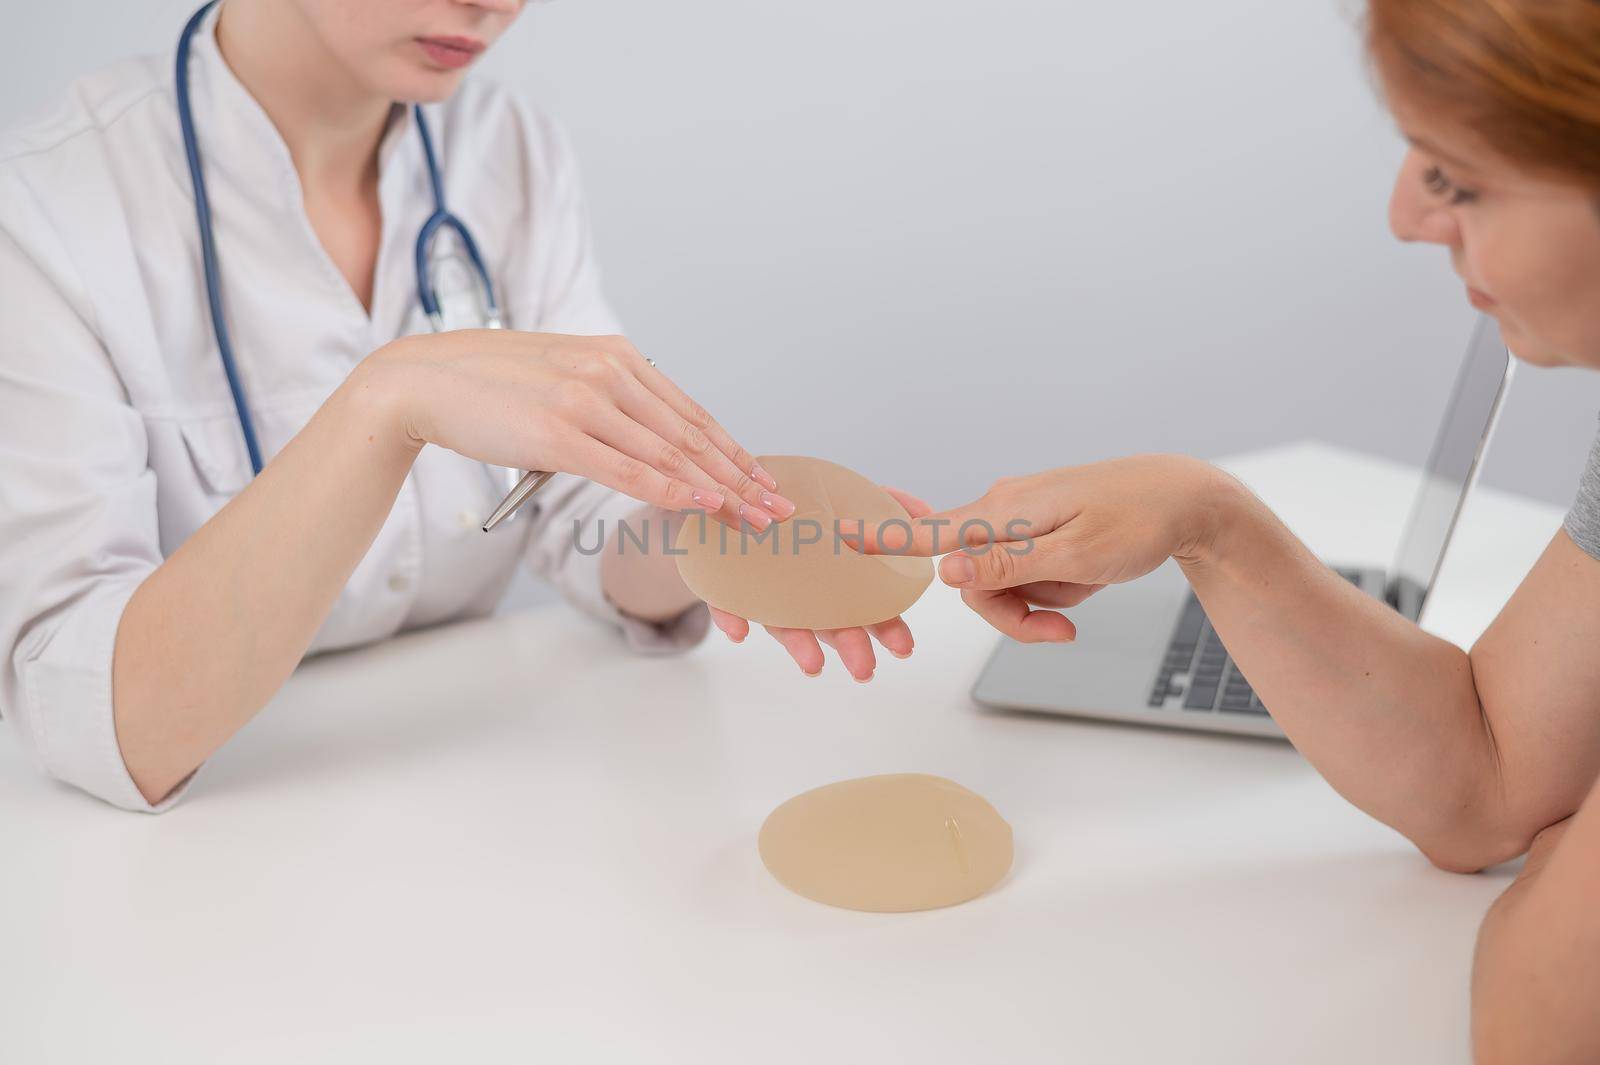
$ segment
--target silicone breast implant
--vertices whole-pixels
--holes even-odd
[[[911,520],[902,506],[882,488],[847,468],[819,459],[794,456],[762,456],[759,460],[797,508],[795,514],[761,533],[731,529],[702,515],[693,516],[681,527],[676,542],[678,570],[689,589],[708,603],[756,623],[793,628],[824,629],[863,626],[893,619],[911,606],[933,580],[932,560],[909,556],[860,554],[841,541],[868,523]]]
[[[802,896],[837,907],[874,912],[902,912],[933,909],[968,901],[990,890],[1005,877],[1013,861],[1012,827],[979,795],[950,780],[924,774],[892,774],[842,781],[806,792],[778,806],[761,828],[758,844],[763,864],[781,884]]]

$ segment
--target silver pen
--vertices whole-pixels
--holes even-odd
[[[514,513],[535,493],[555,475],[551,471],[528,471],[517,483],[481,526],[485,533],[490,531]],[[656,366],[655,360],[646,357],[646,362],[652,367]]]
[[[518,482],[512,490],[483,523],[481,527],[484,532],[489,532],[512,514],[529,498],[554,476],[554,472],[542,471],[528,471]]]

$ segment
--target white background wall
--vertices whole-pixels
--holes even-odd
[[[785,4],[730,0],[563,0],[534,6],[486,62],[486,71],[563,117],[581,152],[611,296],[636,340],[756,450],[825,455],[949,505],[976,494],[995,476],[1143,449],[1177,449],[1208,456],[1311,435],[1413,462],[1423,459],[1472,318],[1441,250],[1397,245],[1386,231],[1385,204],[1400,146],[1363,73],[1350,0],[1162,0],[1147,4],[1062,3],[1058,0],[821,0]],[[56,0],[12,7],[9,62],[0,67],[0,125],[44,103],[75,75],[132,51],[171,51],[189,0]],[[1526,371],[1515,387],[1487,474],[1490,482],[1558,501],[1569,497],[1600,411],[1600,374]]]

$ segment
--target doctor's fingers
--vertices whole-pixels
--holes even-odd
[[[887,650],[896,657],[902,659],[910,657],[914,649],[914,640],[908,625],[900,616],[887,621],[867,626],[867,631]]]
[[[846,669],[856,681],[864,683],[872,679],[876,666],[876,659],[869,633],[864,628],[841,628],[828,630],[817,630],[817,637],[824,643],[835,650]]]
[[[749,633],[749,623],[745,618],[708,605],[708,609],[713,623],[734,643],[742,643]]]
[[[764,626],[767,632],[783,646],[802,671],[808,676],[814,677],[820,674],[824,666],[825,659],[816,635],[812,630],[769,626]]]
[[[767,632],[784,647],[802,671],[808,676],[818,676],[824,668],[825,657],[818,640],[833,648],[852,677],[861,682],[870,681],[876,665],[869,636],[861,629],[818,630],[765,626]]]
[[[749,476],[769,491],[776,492],[780,487],[769,473],[760,467],[753,454],[739,444],[725,428],[703,407],[686,393],[624,338],[606,338],[636,379],[690,424],[705,434],[715,448],[728,458],[741,473]]]
[[[1012,590],[964,590],[961,594],[963,601],[999,632],[1021,643],[1069,642],[1076,638],[1077,631],[1073,621],[1053,610],[1033,610],[1023,596]]]
[[[751,508],[761,509],[774,520],[784,520],[795,512],[795,505],[779,494],[770,490],[737,465],[729,455],[715,445],[706,432],[686,419],[637,379],[630,376],[621,386],[616,401],[621,411],[676,447],[718,484],[728,490],[728,503],[719,517],[731,524],[738,516],[738,505],[741,500]]]
[[[770,524],[772,519],[766,511],[747,507],[740,511],[736,497],[731,499],[715,477],[703,469],[680,448],[608,403],[599,402],[575,416],[574,427],[590,435],[601,443],[648,466],[667,478],[686,482],[692,489],[686,506],[708,511],[731,525],[740,516],[746,516],[758,530]]]
[[[707,491],[678,476],[665,473],[638,457],[625,453],[594,437],[568,427],[559,433],[554,445],[555,460],[549,467],[557,471],[570,473],[607,486],[635,499],[671,510],[712,509],[722,504],[720,497],[706,498]]]
[[[915,647],[909,627],[900,617],[896,618],[860,629],[823,632],[767,626],[767,631],[787,649],[800,668],[811,676],[820,672],[824,664],[824,656],[818,643],[819,638],[840,653],[841,659],[853,676],[869,680],[876,666],[869,639],[863,647],[862,640],[852,636],[839,637],[846,632],[871,636],[898,658],[908,658]],[[710,612],[713,623],[734,643],[742,643],[749,633],[749,621],[734,614],[711,606]]]

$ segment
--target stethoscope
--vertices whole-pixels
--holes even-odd
[[[176,103],[185,153],[192,182],[209,310],[218,348],[254,475],[260,473],[263,467],[258,440],[231,345],[222,306],[217,257],[210,212],[189,97],[188,64],[191,41],[201,22],[219,0],[209,0],[188,20],[180,36],[176,56]],[[427,122],[420,106],[413,104],[413,115],[423,147],[435,208],[419,231],[414,250],[419,304],[435,331],[447,328],[433,277],[431,252],[435,238],[442,229],[455,233],[477,282],[482,329],[505,327],[491,278],[478,247],[464,223],[446,207],[443,184]],[[485,465],[498,496],[518,485],[519,472]]]

